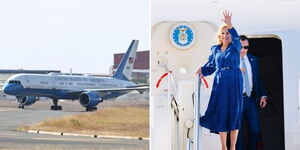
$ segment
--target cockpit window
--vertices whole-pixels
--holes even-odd
[[[9,81],[9,84],[21,84],[21,82],[17,80],[13,80]]]

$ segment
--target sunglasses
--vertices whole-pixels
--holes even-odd
[[[242,46],[242,48],[247,49],[250,47],[248,46]]]

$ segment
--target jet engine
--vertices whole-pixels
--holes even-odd
[[[79,100],[80,104],[84,107],[86,107],[86,111],[90,111],[95,110],[98,108],[96,107],[95,106],[103,101],[100,97],[98,93],[90,91],[88,92],[84,92],[81,94],[80,95]]]
[[[24,97],[20,97],[19,101],[20,103],[20,105],[25,106],[26,105],[30,105],[34,104],[37,100],[37,98],[32,96],[28,96]]]

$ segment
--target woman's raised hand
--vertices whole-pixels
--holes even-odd
[[[224,18],[220,19],[230,28],[228,29],[232,28],[231,18],[232,14],[233,13],[228,11],[230,10],[226,10],[224,11],[223,12],[223,16]]]

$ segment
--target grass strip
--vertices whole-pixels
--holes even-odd
[[[111,107],[107,108],[104,108],[94,112],[87,112],[75,115],[71,115],[58,118],[54,118],[45,120],[32,126],[25,126],[20,128],[19,130],[35,130],[55,132],[72,133],[86,134],[107,135],[124,136],[141,137],[146,138],[144,137],[149,137],[149,109],[144,108],[130,107]]]

